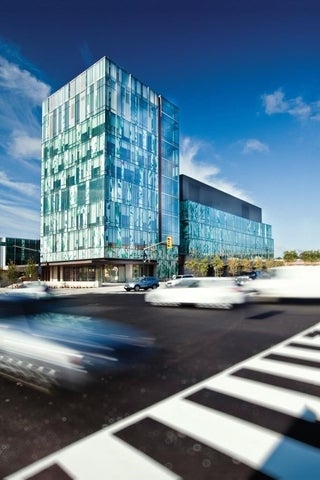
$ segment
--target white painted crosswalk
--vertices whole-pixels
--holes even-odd
[[[86,480],[147,480],[200,479],[255,478],[293,480],[319,480],[320,472],[320,323],[313,327],[233,367],[110,426],[7,477],[6,480],[27,480],[45,478],[55,478]],[[228,469],[238,468],[239,474],[227,474]],[[199,466],[195,466],[196,454],[199,458]],[[192,469],[198,468],[196,476]]]

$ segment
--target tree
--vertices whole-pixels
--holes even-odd
[[[19,272],[18,272],[15,264],[11,261],[10,260],[8,267],[8,278],[10,282],[10,283],[14,283],[18,280],[19,276]]]
[[[237,275],[239,270],[240,264],[239,258],[233,257],[232,257],[227,260],[227,262],[229,271],[232,276],[236,276]]]
[[[284,260],[280,259],[266,259],[264,263],[265,264],[265,268],[270,269],[268,268],[284,266],[285,263]]]
[[[255,257],[253,263],[253,267],[256,269],[261,270],[263,266],[263,261],[261,257]]]
[[[299,257],[299,256],[297,252],[293,250],[294,251],[285,251],[283,255],[284,260],[287,262],[295,262]]]
[[[242,270],[247,272],[252,270],[252,263],[250,259],[248,258],[243,258],[240,263],[241,263]]]
[[[309,262],[311,263],[318,262],[320,259],[320,252],[318,251],[304,251],[300,253],[299,258],[305,262]]]
[[[214,267],[214,269],[216,276],[221,276],[223,272],[224,268],[225,265],[223,260],[220,257],[216,256],[213,259],[212,263]]]
[[[185,267],[196,276],[206,276],[209,262],[207,258],[194,258],[185,262]]]
[[[38,270],[37,266],[34,262],[34,260],[33,258],[29,258],[27,264],[24,269],[24,275],[30,280],[36,280],[38,277]]]

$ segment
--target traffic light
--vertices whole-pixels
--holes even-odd
[[[171,249],[172,247],[172,238],[171,236],[167,236],[166,240],[166,244],[167,248]]]

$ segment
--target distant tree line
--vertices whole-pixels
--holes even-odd
[[[320,262],[320,250],[307,250],[299,253],[295,250],[290,251],[285,251],[282,258],[265,259],[260,257],[250,258],[242,258],[234,257],[226,258],[219,256],[208,256],[204,257],[196,252],[193,252],[189,259],[185,263],[185,271],[192,273],[197,276],[222,276],[226,275],[231,276],[235,276],[239,275],[243,272],[250,272],[254,270],[261,270],[271,268],[277,266],[282,266],[289,263],[294,263],[299,260],[305,263],[313,264]]]
[[[283,260],[288,263],[297,262],[295,261],[300,260],[306,263],[313,263],[320,262],[320,250],[315,250],[303,251],[299,253],[295,250],[290,250],[292,251],[285,251],[283,255]]]
[[[280,266],[284,265],[284,260],[280,259],[264,259],[260,257],[255,257],[254,259],[233,257],[227,258],[222,258],[219,256],[212,256],[202,257],[194,253],[185,263],[185,271],[193,274],[196,276],[237,276],[244,272],[250,272],[254,270],[262,270],[276,266]]]

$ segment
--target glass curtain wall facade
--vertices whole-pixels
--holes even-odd
[[[189,256],[210,256],[249,258],[259,257],[264,258],[274,258],[274,242],[272,236],[272,227],[262,222],[262,213],[261,208],[184,175],[180,175],[180,229],[181,233],[180,246],[180,254],[182,258]]]
[[[247,258],[253,258],[257,256],[264,258],[273,258],[274,254],[274,245],[272,236],[271,226],[267,224],[261,223],[234,215],[214,208],[188,201],[181,202],[181,240],[180,251],[181,255],[208,256],[219,256],[222,258],[232,257]]]
[[[167,235],[172,235],[177,249],[179,242],[179,128],[177,108],[110,60],[104,57],[88,69],[52,95],[43,104],[42,164],[41,179],[41,251],[44,264],[66,266],[62,275],[60,268],[57,278],[87,280],[97,279],[97,270],[101,280],[110,266],[118,264],[116,271],[123,265],[121,282],[132,271],[124,266],[143,263],[143,248],[156,244],[156,248],[148,249],[149,272],[168,268],[161,263],[168,261],[162,243]],[[135,268],[136,273],[142,273],[141,268]],[[83,265],[91,262],[90,268]]]

